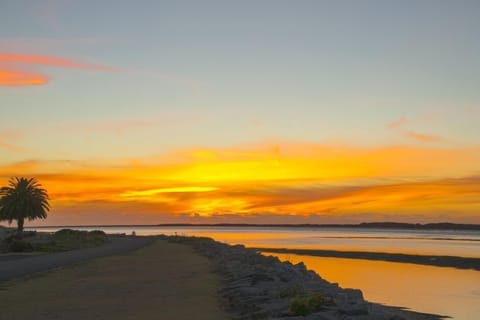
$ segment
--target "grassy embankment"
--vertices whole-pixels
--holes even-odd
[[[11,252],[37,252],[41,253],[66,251],[97,246],[103,244],[109,240],[103,231],[83,231],[67,229],[62,229],[52,234],[46,233],[38,233],[34,231],[27,231],[23,233],[22,237],[18,237],[15,233],[5,234],[3,238],[0,242],[0,252],[6,253]]]

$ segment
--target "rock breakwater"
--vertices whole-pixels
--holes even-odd
[[[337,284],[328,282],[312,271],[307,269],[303,263],[293,264],[286,262],[282,262],[276,257],[263,255],[256,250],[246,248],[241,245],[232,246],[214,241],[208,238],[186,237],[172,237],[170,241],[182,242],[193,246],[197,252],[208,257],[213,261],[216,271],[221,274],[225,282],[220,294],[234,320],[270,319],[275,320],[384,320],[426,320],[441,319],[437,316],[412,312],[397,308],[385,307],[365,300],[361,291],[357,289],[342,288]]]

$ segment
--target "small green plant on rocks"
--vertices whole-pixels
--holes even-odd
[[[319,294],[314,292],[310,292],[307,296],[297,296],[293,297],[290,301],[290,313],[294,316],[305,316],[312,313],[320,310],[325,303],[325,298]]]

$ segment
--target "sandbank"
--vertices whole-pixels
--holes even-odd
[[[451,267],[461,269],[467,269],[480,270],[480,258],[470,257],[447,256],[429,255],[421,255],[394,253],[374,252],[350,251],[323,250],[315,249],[301,249],[279,248],[253,248],[256,250],[264,252],[279,253],[327,257],[346,258],[353,259],[374,260],[392,262],[406,263],[444,267]]]

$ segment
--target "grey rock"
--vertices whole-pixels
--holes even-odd
[[[337,320],[338,318],[338,313],[334,311],[320,311],[322,312],[317,312],[304,317],[305,320]]]
[[[264,256],[254,250],[246,248],[242,245],[232,246],[217,242],[207,238],[185,237],[174,237],[175,242],[181,242],[191,245],[196,251],[212,260],[216,271],[223,276],[224,282],[223,289],[219,292],[226,304],[232,318],[240,320],[264,319],[279,320],[405,320],[404,318],[392,315],[386,308],[378,304],[371,304],[364,300],[362,292],[357,289],[344,289],[335,283],[329,283],[314,272],[307,269],[304,263],[293,264],[289,262],[281,262],[278,258],[270,256]],[[313,313],[305,317],[291,316],[289,311],[290,301],[293,297],[305,295],[310,293],[316,293],[324,296],[327,301],[321,311]]]

